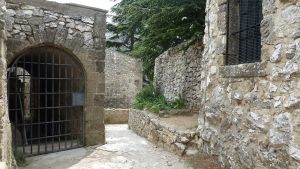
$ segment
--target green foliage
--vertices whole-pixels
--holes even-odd
[[[26,155],[22,152],[16,151],[12,152],[14,153],[15,161],[16,159],[17,166],[21,167],[26,166],[27,162],[26,159]]]
[[[147,109],[155,113],[157,113],[162,110],[181,109],[185,107],[185,101],[182,99],[176,99],[176,100],[172,102],[168,102],[164,96],[157,90],[152,86],[154,85],[151,85],[144,87],[142,91],[138,94],[137,95],[133,104],[133,108],[142,110]]]
[[[124,0],[112,8],[115,15],[112,19],[113,19],[114,24],[108,24],[108,31],[112,34],[107,43],[108,47],[115,47],[119,50],[130,54],[133,56],[142,60],[145,74],[147,75],[150,80],[153,76],[154,59],[157,57],[169,48],[191,39],[193,43],[197,39],[201,39],[203,35],[205,15],[205,4],[206,0],[128,0]]]

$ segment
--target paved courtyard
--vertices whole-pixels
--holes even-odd
[[[106,131],[107,145],[76,149],[57,153],[33,157],[27,159],[28,165],[21,169],[191,169],[180,157],[157,147],[153,144],[129,130],[127,125],[106,125]]]

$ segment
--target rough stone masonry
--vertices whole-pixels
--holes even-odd
[[[86,145],[104,144],[105,140],[104,117],[104,111],[105,77],[104,72],[105,60],[105,49],[106,11],[98,9],[70,4],[61,4],[44,0],[6,0],[8,1],[0,0],[0,69],[1,81],[0,116],[1,120],[0,125],[0,168],[13,168],[11,145],[11,134],[10,123],[8,118],[6,86],[6,73],[7,65],[11,65],[21,53],[29,49],[41,46],[48,46],[58,48],[71,54],[78,60],[84,69],[86,90],[85,92],[84,119],[84,140]]]
[[[173,101],[176,99],[181,98],[185,100],[189,109],[199,110],[200,105],[201,101],[201,95],[200,91],[201,85],[201,73],[202,45],[201,43],[197,43],[188,47],[188,49],[185,49],[190,42],[186,42],[168,50],[161,55],[155,60],[154,81],[155,86],[169,101]]]
[[[261,24],[262,42],[261,63],[244,64],[232,66],[224,66],[226,43],[226,30],[227,0],[208,0],[206,8],[206,26],[204,40],[204,48],[202,64],[203,69],[201,82],[202,102],[203,107],[200,112],[199,123],[199,130],[201,137],[199,145],[202,151],[211,154],[219,155],[219,160],[226,166],[233,168],[284,168],[299,169],[300,163],[300,1],[296,0],[263,0],[263,19]]]
[[[131,105],[135,96],[142,88],[143,83],[143,79],[142,64],[136,59],[129,56],[116,51],[110,49],[106,49],[105,68],[105,84],[106,82],[105,89],[106,87],[105,94],[105,108],[114,108],[118,109],[119,108],[126,109],[130,108]]]
[[[6,4],[4,0],[0,0],[0,66],[0,75],[1,79],[0,80],[0,90],[1,94],[0,103],[0,168],[6,169],[7,168],[14,167],[15,165],[13,158],[11,144],[11,133],[10,124],[8,116],[7,97],[7,84],[6,80],[7,76],[6,69],[6,53],[7,49],[6,44],[7,36],[6,38],[5,20],[3,19],[5,15],[6,11],[6,7],[5,6]]]

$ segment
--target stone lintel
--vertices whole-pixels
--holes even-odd
[[[246,63],[248,64],[231,65],[221,66],[220,69],[219,73],[221,78],[240,78],[255,77],[259,77],[266,76],[266,64],[260,63]]]

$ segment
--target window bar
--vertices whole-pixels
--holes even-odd
[[[68,148],[67,143],[67,138],[68,134],[67,136],[68,130],[67,131],[68,127],[68,122],[65,122],[65,135],[66,133],[65,138],[65,146],[66,150]],[[64,101],[64,105],[67,106],[67,95],[65,94],[63,94]],[[63,91],[65,92],[67,88],[66,81],[67,80],[62,81],[64,82],[63,85]],[[65,117],[67,121],[68,119],[68,109],[66,106],[65,111],[65,115],[66,115]],[[66,67],[64,67],[63,72],[64,77],[68,77],[65,75],[67,74],[66,71]],[[64,55],[64,61],[66,65],[67,61],[66,63],[66,58]]]
[[[61,99],[60,101],[61,93],[60,95],[61,83],[59,79],[58,81],[58,94],[59,92],[58,97],[58,116],[59,120],[57,121],[59,121],[58,125],[60,126],[58,126],[59,132],[58,130],[59,134],[59,151],[61,148],[61,116],[60,118],[61,114],[61,109],[60,107],[61,103],[60,105]],[[61,61],[60,54],[58,54],[58,63],[59,61],[58,68],[58,78],[60,78],[61,73],[61,69],[60,67]]]
[[[23,83],[21,87],[21,94],[19,94],[20,103],[21,109],[22,127],[23,135],[25,143],[23,142],[22,146],[23,150],[23,153],[25,153],[25,145],[27,145],[27,137],[25,123],[25,113],[27,112],[24,112],[25,105],[25,101],[24,97],[26,96],[25,93],[25,89],[24,91],[25,85],[25,57],[23,57],[22,60],[23,61],[22,66],[22,77]]]
[[[40,125],[41,119],[41,111],[42,110],[38,109],[38,124],[39,122],[38,127],[38,154],[40,154],[40,145],[41,139],[40,141],[41,133],[41,123]],[[41,49],[39,49],[38,60],[38,77],[40,78],[41,76],[41,56],[42,58],[41,53]],[[42,95],[38,94],[38,107],[39,107],[42,105],[41,102],[42,104],[41,100],[41,96]],[[38,79],[38,91],[41,92],[41,80],[42,79]]]
[[[18,102],[17,95],[18,95],[17,93],[19,92],[18,89],[18,84],[17,69],[18,65],[16,65],[16,66],[12,68],[12,72],[13,70],[15,74],[15,89],[13,89],[17,92],[16,93],[14,96],[14,99],[15,105],[18,109]],[[15,136],[15,151],[17,151],[17,146],[18,148],[17,141],[17,135],[18,119],[18,110],[13,111],[15,112],[15,128],[14,130],[15,134],[14,138]]]
[[[31,78],[30,79],[30,103],[29,110],[31,115],[30,122],[30,140],[31,138],[30,143],[30,154],[34,153],[33,152],[32,144],[33,144],[32,140],[33,136],[33,115],[34,117],[33,113],[34,114],[32,110],[33,102],[32,104],[32,100],[33,94],[32,96],[33,82]],[[33,55],[34,54],[30,55],[30,61],[31,59],[30,68],[31,77],[35,76],[33,74],[34,70],[33,72]]]
[[[46,77],[45,82],[45,123],[46,121],[45,126],[45,137],[46,135],[45,144],[45,152],[49,151],[47,149],[48,144],[47,146],[47,144],[48,140],[47,142],[48,136],[48,128],[47,130],[48,125],[47,124],[48,120],[47,115],[48,117],[48,108],[47,110],[48,102],[48,98],[47,100],[48,94],[48,86],[47,82],[48,84],[47,76],[48,78],[48,73],[47,69],[48,67],[46,63],[45,66],[45,79]],[[48,52],[49,51],[45,50],[45,62],[48,63]]]
[[[52,108],[52,153],[54,150],[54,136],[53,138],[54,134],[54,126],[55,128],[54,124],[54,120],[55,122],[54,117],[54,108]],[[54,50],[52,50],[52,78],[54,78],[54,68],[55,70],[54,63],[55,63],[54,58]],[[52,106],[55,107],[54,100],[54,94],[51,94],[52,96]],[[54,93],[54,79],[50,80],[52,81],[52,92]]]
[[[85,133],[85,123],[84,125],[85,116],[84,111],[85,101],[84,99],[83,106],[81,106],[81,127],[82,125],[81,130],[82,130],[81,135],[82,139],[81,137],[82,145],[86,144],[85,143],[85,137],[84,139]],[[86,86],[84,85],[86,85],[85,81],[84,72],[80,72],[80,74],[79,72],[80,76],[82,79],[79,84],[81,85],[79,86],[78,85],[78,90],[79,92],[83,92],[84,94]],[[80,86],[82,86],[83,88],[81,89]]]
[[[70,106],[74,106],[72,104],[72,96],[73,98],[72,94],[73,90],[73,85],[72,80],[74,76],[73,67],[70,67],[71,70],[70,71],[71,79],[67,81],[70,83],[70,93],[71,91],[70,100]],[[74,129],[74,124],[73,120],[74,118],[74,114],[76,117],[76,114],[75,115],[73,111],[73,119],[71,119],[71,147],[73,147],[73,133],[75,132],[73,132],[75,128]],[[71,107],[71,111],[72,110],[75,108]],[[76,111],[74,112],[76,113]]]
[[[226,23],[227,21],[226,25],[227,23],[226,30],[226,37],[227,35],[226,40],[226,53],[225,60],[226,64],[229,64],[229,60],[228,62],[230,56],[229,55],[229,24],[230,12],[229,8],[230,10],[230,0],[227,0],[227,10]]]

